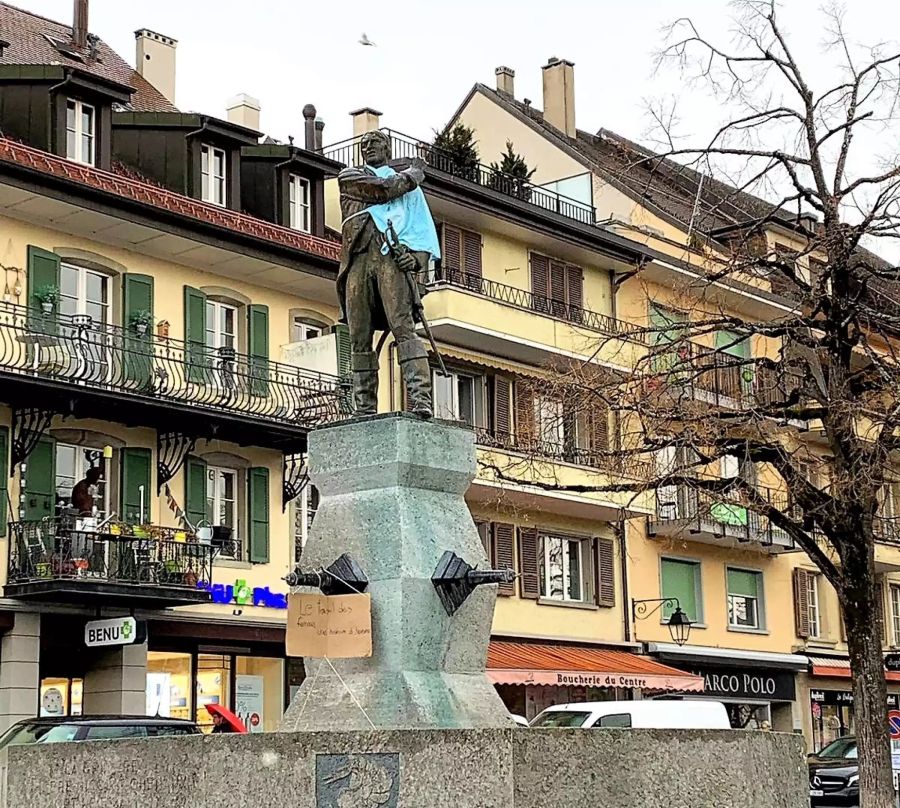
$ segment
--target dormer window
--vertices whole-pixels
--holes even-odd
[[[88,165],[95,165],[96,159],[96,111],[94,107],[78,100],[71,99],[67,100],[66,124],[66,155],[68,159]]]
[[[224,150],[203,143],[201,147],[201,200],[224,207],[226,203],[226,154]]]
[[[308,180],[297,175],[291,174],[289,184],[289,201],[290,227],[305,232],[309,233],[311,229],[310,218],[310,184]]]

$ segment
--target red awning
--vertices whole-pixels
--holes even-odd
[[[624,688],[640,688],[644,690],[702,692],[704,688],[704,678],[669,667],[647,657],[627,652],[575,646],[490,641],[487,670],[488,677],[496,684],[519,684]]]
[[[836,678],[852,678],[851,671],[848,660],[842,659],[835,659],[810,656],[810,671],[813,676],[818,676]],[[885,677],[886,681],[900,682],[900,671],[889,671],[885,670]]]

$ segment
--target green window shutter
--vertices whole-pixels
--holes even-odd
[[[697,563],[668,559],[663,559],[661,563],[661,597],[666,598],[677,598],[685,614],[693,621],[699,621],[701,617],[698,607],[697,599],[698,587],[697,578],[699,570]],[[663,619],[668,618],[674,610],[671,606],[663,606]]]
[[[150,450],[142,448],[127,448],[122,451],[121,458],[121,503],[120,516],[122,520],[129,524],[140,524],[150,522],[151,480],[151,469],[152,459]],[[144,513],[141,513],[141,486],[143,486]]]
[[[755,598],[760,599],[760,573],[749,571],[729,569],[727,575],[728,594]]]
[[[54,286],[58,293],[60,282],[60,268],[61,260],[59,256],[49,251],[30,245],[27,247],[28,323],[30,327],[43,331],[55,329],[55,318],[44,314],[36,293],[44,287]]]
[[[206,295],[199,290],[185,285],[184,290],[184,307],[185,327],[184,331],[185,349],[186,376],[188,381],[201,384],[205,383],[210,376],[209,369],[208,353],[206,349]]]
[[[55,441],[49,438],[42,438],[36,445],[26,461],[25,514],[25,521],[36,521],[55,515],[56,494],[55,489]]]
[[[125,354],[124,369],[126,382],[131,382],[140,389],[148,388],[152,379],[153,336],[152,329],[154,287],[153,277],[135,273],[125,273],[123,277],[123,325],[125,329],[124,348]],[[145,334],[138,333],[134,324],[134,317],[148,311],[152,320]]]
[[[267,563],[269,559],[269,472],[267,468],[255,467],[248,470],[248,506],[249,516],[248,520],[249,532],[250,562],[255,563]]]
[[[8,506],[9,448],[9,431],[8,427],[2,426],[0,429],[0,464],[2,464],[2,472],[0,472],[0,536],[6,536],[7,522],[10,517]]]
[[[248,325],[248,344],[250,360],[250,392],[257,396],[268,396],[269,356],[268,307],[264,305],[251,305],[247,307]]]
[[[349,332],[349,328],[345,323],[340,323],[334,326],[334,331],[336,343],[337,367],[337,375],[342,378],[350,375],[351,358],[351,352]]]
[[[191,524],[195,529],[201,522],[210,520],[207,502],[207,464],[201,459],[194,457],[188,457],[185,463],[185,509],[186,515]]]

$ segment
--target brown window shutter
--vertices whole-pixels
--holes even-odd
[[[451,282],[459,282],[462,269],[461,232],[458,228],[444,223],[442,227],[443,234],[442,267],[444,271],[444,279]]]
[[[464,281],[466,285],[476,289],[480,289],[482,276],[482,239],[480,234],[472,231],[462,231],[462,247],[465,277]]]
[[[590,404],[591,450],[599,452],[603,452],[608,451],[610,447],[609,432],[609,407],[605,402],[594,399]]]
[[[535,438],[534,405],[533,391],[530,382],[520,378],[515,381],[515,395],[516,445],[523,450],[528,450]]]
[[[492,523],[494,555],[491,561],[495,569],[515,569],[513,539],[514,525],[505,523]],[[511,583],[501,583],[498,587],[498,595],[505,596],[511,596],[515,594],[515,582]]]
[[[876,619],[881,623],[881,631],[880,635],[884,643],[887,639],[887,625],[885,621],[885,589],[883,579],[879,579],[876,583],[876,590],[875,594],[876,600]]]
[[[794,603],[796,635],[800,638],[807,639],[810,635],[809,609],[808,596],[808,579],[809,573],[805,570],[797,568],[793,572]]]
[[[533,308],[538,311],[549,312],[549,292],[550,280],[549,259],[545,256],[532,252],[530,257],[531,279],[531,289],[533,297]]]
[[[539,565],[540,541],[538,533],[535,528],[520,527],[518,533],[520,585],[521,598],[538,599],[540,595],[540,569]]]
[[[568,319],[577,322],[582,322],[583,296],[583,273],[581,267],[571,265],[567,265],[566,269],[567,281],[567,303],[569,308]]]
[[[565,318],[566,310],[566,265],[556,262],[551,262],[549,275],[550,281],[550,293],[552,312],[555,317]]]
[[[493,380],[494,393],[493,410],[493,426],[494,436],[501,439],[508,439],[512,431],[511,424],[512,379],[501,376],[495,376]]]
[[[596,597],[598,605],[605,607],[615,607],[615,563],[614,542],[608,539],[596,537],[594,541],[594,551],[596,590]]]

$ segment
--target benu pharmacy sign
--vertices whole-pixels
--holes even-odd
[[[112,646],[132,644],[138,641],[138,624],[134,617],[129,616],[112,619],[92,621],[85,624],[85,646],[90,647]]]

